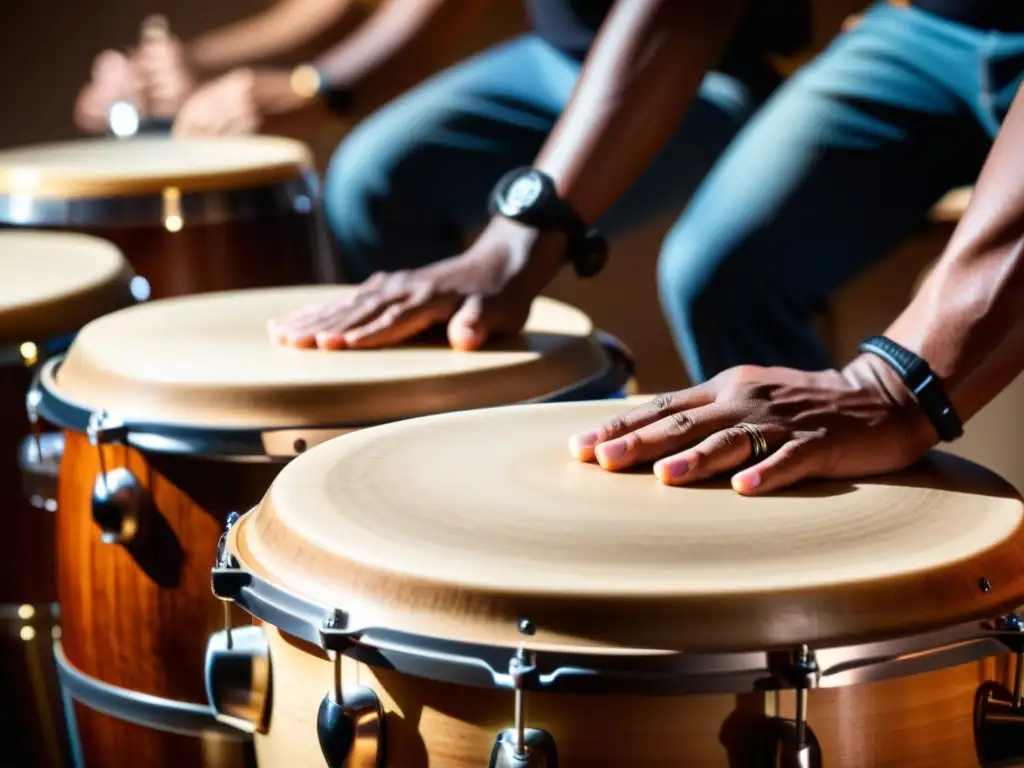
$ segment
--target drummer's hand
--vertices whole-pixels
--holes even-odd
[[[564,244],[559,235],[543,234],[497,218],[466,253],[423,268],[392,273],[377,273],[361,285],[354,296],[337,302],[305,308],[293,314],[269,321],[269,331],[277,342],[294,346],[329,349],[378,347],[397,344],[433,326],[447,322],[448,339],[453,349],[478,350],[489,337],[519,332],[525,324],[533,300],[559,269],[564,257]]]
[[[937,441],[937,436],[903,384],[887,365],[873,355],[862,355],[841,371],[804,372],[783,368],[738,367],[725,371],[701,386],[658,397],[647,404],[570,439],[570,450],[580,461],[596,460],[605,470],[621,470],[637,464],[653,462],[654,473],[664,484],[683,485],[739,469],[750,460],[751,448],[747,433],[735,425],[746,423],[758,427],[768,443],[768,454],[759,462],[731,475],[732,488],[743,495],[769,493],[807,478],[850,478],[894,471],[912,463]]]
[[[112,105],[119,101],[126,101],[137,104],[141,103],[141,92],[139,74],[134,61],[120,51],[106,50],[94,59],[90,82],[79,93],[74,110],[74,119],[79,128],[89,133],[105,133],[108,129],[109,112]]]
[[[255,90],[256,74],[252,69],[242,68],[230,72],[198,88],[185,102],[174,121],[172,132],[173,136],[202,137],[247,134],[256,132],[262,124],[262,118],[257,107]]]
[[[180,39],[167,33],[148,33],[144,31],[136,57],[150,113],[157,117],[171,117],[178,113],[187,99],[199,86],[199,79],[188,67],[185,47]]]

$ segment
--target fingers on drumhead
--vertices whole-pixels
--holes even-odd
[[[671,419],[677,423],[691,417],[678,415],[694,409],[711,404],[715,399],[703,386],[673,393],[660,394],[647,403],[632,409],[593,429],[579,433],[569,439],[569,452],[578,459],[584,461],[591,461],[598,457],[595,451],[597,446],[626,436],[642,428],[660,421]]]
[[[786,487],[819,474],[824,454],[819,440],[791,440],[757,464],[734,475],[731,483],[734,490],[742,495],[761,495],[780,488]]]
[[[654,461],[668,454],[673,453],[734,424],[737,418],[727,407],[713,403],[692,408],[672,410],[662,418],[634,429],[621,436],[599,443],[594,450],[597,461],[603,468],[614,471],[627,468],[639,463]]]
[[[751,460],[754,454],[753,436],[738,423],[712,434],[690,448],[660,460],[653,467],[655,474],[661,482],[671,485],[680,485],[704,480],[734,469]],[[785,429],[772,425],[757,425],[757,429],[763,437],[768,451],[785,442],[787,434]]]

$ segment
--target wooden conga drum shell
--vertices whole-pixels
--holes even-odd
[[[137,539],[126,546],[103,542],[89,509],[100,464],[97,450],[81,432],[65,433],[65,455],[59,484],[57,548],[63,651],[77,670],[111,685],[175,701],[206,703],[202,672],[204,649],[194,638],[223,628],[223,605],[210,594],[209,564],[214,559],[218,534],[228,513],[257,499],[275,473],[277,465],[224,464],[181,457],[153,456],[120,446],[103,446],[107,467],[126,467],[146,486],[152,501],[142,518]],[[125,755],[133,755],[141,766],[230,765],[240,761],[241,747],[216,738],[218,762],[203,762],[212,741],[170,734],[130,724],[76,705],[76,715],[83,754],[88,765],[113,765]]]
[[[975,703],[986,682],[1008,683],[1013,672],[1003,640],[1015,632],[1006,615],[1024,603],[1024,503],[1011,486],[989,470],[937,451],[897,474],[846,482],[821,482],[764,497],[744,498],[722,483],[666,488],[648,471],[610,473],[570,458],[566,439],[621,412],[622,404],[596,402],[517,406],[436,415],[373,427],[320,444],[284,467],[261,502],[226,531],[222,563],[213,572],[214,591],[253,612],[268,640],[272,703],[257,724],[256,753],[264,767],[319,764],[317,713],[335,689],[335,665],[325,650],[341,654],[339,683],[371,690],[382,705],[388,764],[448,768],[486,764],[498,736],[514,725],[514,661],[527,668],[522,681],[526,728],[545,730],[557,749],[558,765],[705,766],[712,768],[771,765],[779,736],[793,739],[798,686],[809,686],[807,725],[828,768],[975,764]]]
[[[36,366],[50,352],[66,348],[67,336],[95,317],[131,304],[131,272],[121,253],[112,244],[82,235],[20,231],[0,233],[0,522],[4,533],[0,549],[0,719],[4,734],[3,761],[46,768],[68,765],[69,749],[51,645],[51,633],[58,628],[57,591],[54,551],[56,467],[60,460],[61,446],[57,435],[44,431],[46,424],[36,424],[39,434],[31,439],[26,399]]]
[[[311,283],[335,277],[317,212],[318,184],[307,147],[296,141],[272,137],[243,137],[213,141],[172,139],[167,137],[140,137],[128,140],[97,139],[33,146],[0,152],[0,226],[30,226],[82,232],[104,237],[121,247],[138,275],[147,280],[151,298],[239,288]]]
[[[130,753],[147,765],[176,765],[200,759],[204,746],[197,727],[187,737],[160,732],[170,725],[155,714],[144,729],[111,715],[129,716],[131,697],[143,693],[167,703],[205,704],[204,661],[208,636],[223,628],[223,604],[210,593],[210,572],[226,516],[255,506],[283,464],[320,441],[374,423],[447,410],[600,391],[611,397],[624,383],[594,328],[581,312],[556,302],[538,299],[521,336],[470,356],[430,341],[387,350],[329,352],[281,347],[269,341],[265,320],[304,305],[355,290],[326,286],[230,291],[146,302],[87,324],[64,357],[46,363],[40,371],[40,412],[65,429],[65,455],[58,486],[58,589],[64,608],[61,663],[83,684],[74,692],[79,733],[87,763],[105,766]],[[147,493],[128,540],[112,544],[125,529],[111,526],[92,503],[98,477],[128,472]],[[119,424],[116,437],[97,436],[105,460],[87,436],[88,427],[102,413]],[[94,696],[103,685],[118,688],[118,710]]]

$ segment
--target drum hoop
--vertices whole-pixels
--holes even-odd
[[[168,214],[167,202],[163,193],[155,192],[150,194],[98,197],[59,197],[14,193],[0,194],[0,225],[13,226],[79,228],[164,227]],[[174,197],[175,213],[184,225],[212,225],[256,220],[270,212],[294,212],[305,216],[318,208],[319,182],[314,173],[308,172],[299,177],[269,184],[240,189],[222,190],[182,191],[179,197]]]
[[[231,601],[261,621],[323,649],[343,654],[372,667],[381,667],[416,677],[480,688],[515,689],[509,666],[522,648],[533,656],[532,672],[523,679],[523,688],[540,692],[565,693],[669,695],[736,694],[792,688],[791,678],[773,661],[778,655],[767,651],[724,653],[662,653],[617,655],[539,650],[531,651],[527,637],[518,647],[495,646],[414,634],[375,627],[361,626],[342,610],[318,605],[241,568],[236,562],[212,569],[212,590],[219,599]],[[976,621],[910,636],[839,647],[814,649],[821,672],[817,687],[840,687],[949,668],[1009,652],[1021,638],[1020,632],[999,629],[994,621]]]
[[[233,429],[161,424],[120,419],[115,410],[110,410],[108,420],[118,426],[104,442],[125,444],[149,453],[183,455],[210,460],[243,463],[283,461],[292,458],[320,443],[348,432],[392,422],[367,421],[307,426]],[[61,428],[85,433],[96,410],[61,396],[50,386],[63,359],[61,354],[48,360],[36,371],[30,389],[30,398],[36,402],[39,415],[49,422]],[[624,353],[609,340],[598,337],[609,357],[600,371],[588,379],[558,391],[523,401],[525,403],[596,399],[621,396],[631,373],[628,357],[622,362]]]

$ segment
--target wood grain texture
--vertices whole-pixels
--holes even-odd
[[[103,447],[108,468],[127,467],[150,492],[153,507],[143,516],[137,538],[127,546],[103,544],[90,512],[90,500],[99,465],[97,453],[83,434],[68,432],[58,492],[57,558],[64,649],[70,661],[83,672],[116,686],[175,700],[205,703],[203,666],[206,638],[223,625],[223,608],[210,591],[210,572],[226,514],[245,509],[259,498],[278,469],[276,465],[232,465],[186,458],[148,456],[120,446]],[[133,755],[139,766],[201,765],[203,742],[150,731],[79,708],[79,729],[88,765],[115,765],[125,755]],[[236,623],[248,623],[239,612]]]
[[[317,285],[220,292],[144,303],[99,319],[81,330],[50,385],[60,396],[95,411],[105,407],[127,421],[220,429],[314,427],[384,421],[434,412],[504,404],[545,397],[599,376],[609,363],[587,316],[567,305],[540,297],[534,301],[523,333],[472,353],[453,351],[446,342],[415,340],[394,348],[332,351],[295,348],[274,343],[267,334],[267,321],[306,306],[353,296],[354,286]],[[231,365],[211,365],[223,357]]]
[[[625,652],[632,648],[715,652],[773,649],[806,643],[820,648],[912,634],[994,616],[1024,603],[1024,503],[1013,488],[991,471],[938,451],[902,472],[848,482],[820,482],[761,497],[742,497],[723,482],[667,488],[646,468],[616,474],[573,459],[566,446],[569,436],[609,421],[624,410],[615,400],[506,407],[444,414],[368,428],[316,446],[283,469],[263,501],[232,530],[230,541],[244,567],[259,571],[313,603],[345,609],[353,624],[514,647],[521,641],[516,622],[525,616],[535,624],[530,646]]]
[[[766,712],[789,713],[769,694],[678,696],[527,694],[526,725],[550,731],[557,745],[560,768],[590,768],[594,766],[629,766],[633,768],[749,768],[773,763],[757,759],[757,745]],[[841,688],[811,690],[808,721],[822,748],[826,768],[968,768],[976,764],[972,727],[974,692],[984,680],[1006,681],[1012,666],[1005,656],[914,676]],[[343,663],[343,681],[371,686],[381,697],[386,711],[388,764],[405,768],[478,768],[486,763],[499,731],[512,726],[513,700],[511,692],[458,686],[404,676],[385,670],[373,670],[348,659]],[[266,625],[271,651],[274,699],[267,733],[255,736],[259,768],[320,768],[323,764],[315,729],[317,707],[332,683],[332,664],[317,650]]]
[[[114,243],[122,250],[136,274],[145,278],[150,283],[151,299],[228,289],[310,283],[318,280],[324,268],[317,260],[313,222],[307,215],[269,211],[257,221],[244,221],[219,224],[194,224],[187,222],[180,232],[170,233],[159,227],[79,226],[75,231],[104,238]]]

